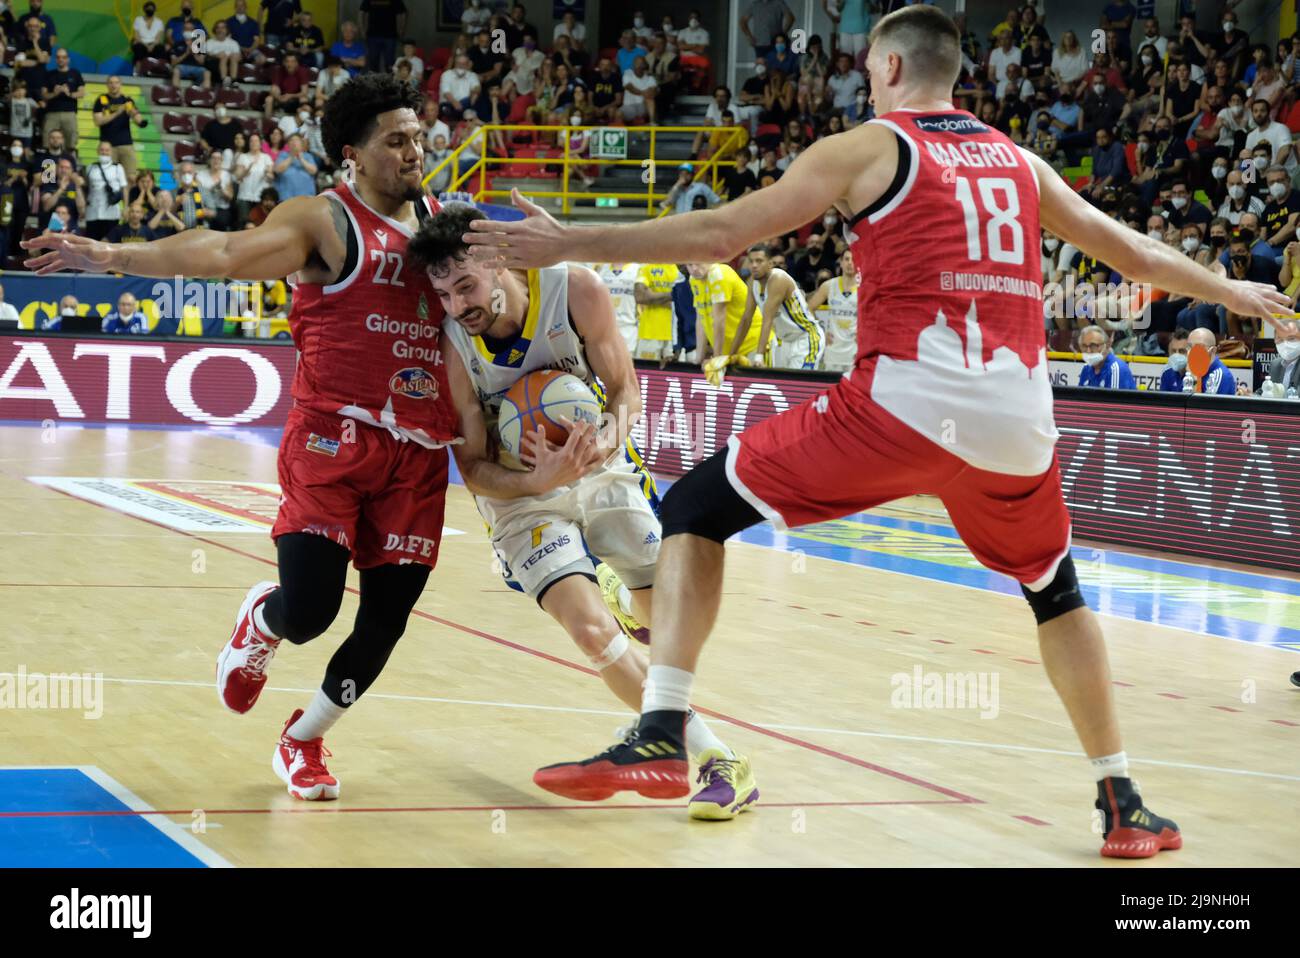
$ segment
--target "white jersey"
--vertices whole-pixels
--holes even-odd
[[[594,570],[588,550],[613,567],[630,589],[652,585],[660,535],[657,489],[630,437],[621,455],[573,483],[536,496],[503,499],[475,496],[476,505],[489,528],[493,547],[507,584],[537,599],[552,582],[571,573],[591,574]],[[496,441],[499,410],[506,391],[526,374],[543,369],[558,369],[586,382],[604,408],[606,391],[587,361],[584,346],[568,311],[568,270],[587,267],[560,265],[527,271],[529,305],[522,330],[513,341],[498,344],[497,352],[452,319],[444,323],[444,333],[463,361],[483,407],[486,424]]]
[[[793,290],[785,299],[776,313],[773,322],[773,332],[781,348],[771,352],[782,359],[777,365],[809,368],[814,368],[820,359],[824,343],[824,334],[808,308],[802,289],[791,279]],[[767,299],[766,285],[754,278],[751,282],[753,294],[760,314]],[[789,277],[785,271],[774,268],[768,276],[768,284],[777,276]]]
[[[568,264],[527,271],[529,305],[522,330],[515,340],[502,345],[500,352],[493,352],[481,337],[468,334],[460,324],[450,319],[443,324],[444,334],[460,355],[485,411],[485,420],[496,441],[496,424],[502,400],[510,387],[527,373],[545,369],[556,369],[574,375],[588,384],[603,404],[603,387],[590,369],[581,340],[568,313]]]
[[[844,287],[844,276],[837,276],[831,280],[827,298],[827,308],[826,325],[830,335],[824,358],[824,365],[827,370],[842,371],[849,369],[856,359],[857,345],[856,339],[858,318],[857,288],[845,292]]]
[[[635,351],[638,338],[639,313],[634,294],[637,278],[638,264],[622,264],[621,268],[616,270],[612,264],[597,264],[595,268],[596,273],[610,293],[619,330],[630,350]]]

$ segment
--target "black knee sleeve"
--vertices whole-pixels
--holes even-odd
[[[344,592],[349,554],[348,549],[323,536],[304,533],[291,533],[282,536],[276,541],[280,587],[266,599],[262,610],[266,623],[275,634],[295,644],[305,643],[325,633],[337,615]]]
[[[361,599],[352,632],[333,655],[327,667],[322,689],[336,705],[347,707],[354,703],[377,679],[406,628],[411,611],[423,590],[431,570],[426,565],[411,564],[407,565],[386,565],[362,571],[360,575]]]
[[[1055,576],[1051,583],[1040,591],[1031,591],[1022,584],[1021,588],[1035,615],[1038,624],[1042,624],[1061,615],[1087,605],[1080,590],[1072,557],[1068,553],[1060,562]]]
[[[661,503],[660,514],[663,538],[682,533],[692,534],[721,543],[739,531],[761,522],[763,517],[737,493],[726,476],[726,461],[727,449],[723,448],[674,483]]]

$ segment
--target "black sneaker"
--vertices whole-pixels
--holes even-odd
[[[1105,841],[1100,852],[1104,857],[1130,858],[1143,858],[1152,857],[1162,850],[1174,850],[1182,847],[1182,837],[1175,822],[1156,815],[1144,806],[1130,778],[1108,777],[1098,783],[1098,798],[1094,806],[1103,813]]]
[[[643,797],[665,799],[686,797],[690,787],[688,757],[683,742],[686,713],[656,712],[643,715],[638,727],[631,730],[623,741],[586,760],[552,765],[537,770],[534,775],[534,783],[546,790],[572,800],[597,801],[607,799],[621,791],[635,791]]]

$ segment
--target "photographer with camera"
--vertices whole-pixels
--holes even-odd
[[[111,144],[102,139],[98,147],[97,162],[88,166],[86,176],[88,191],[85,230],[87,237],[98,240],[103,239],[122,219],[123,201],[128,182],[123,166],[113,160]]]

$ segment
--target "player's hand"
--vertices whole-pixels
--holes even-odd
[[[478,261],[495,267],[538,268],[553,265],[563,260],[570,228],[561,224],[542,208],[524,198],[516,188],[511,190],[513,204],[527,215],[524,220],[502,221],[488,219],[474,220],[469,226],[471,232],[464,234],[463,239],[470,248],[471,255]]]
[[[98,273],[111,271],[113,244],[93,240],[66,232],[54,233],[48,231],[40,235],[20,242],[20,247],[29,250],[48,250],[42,254],[26,261],[27,269],[41,275],[61,270],[79,270]]]
[[[521,451],[521,461],[525,461],[525,450],[532,463],[534,493],[545,492],[577,481],[603,463],[607,451],[597,441],[596,427],[589,423],[578,423],[572,427],[562,447],[546,441],[544,430],[540,426],[521,440],[526,449]]]
[[[1229,311],[1245,317],[1259,317],[1270,320],[1274,319],[1277,314],[1284,314],[1289,317],[1295,314],[1290,297],[1271,285],[1247,281],[1235,281],[1230,284],[1229,293],[1223,297],[1222,303]]]

